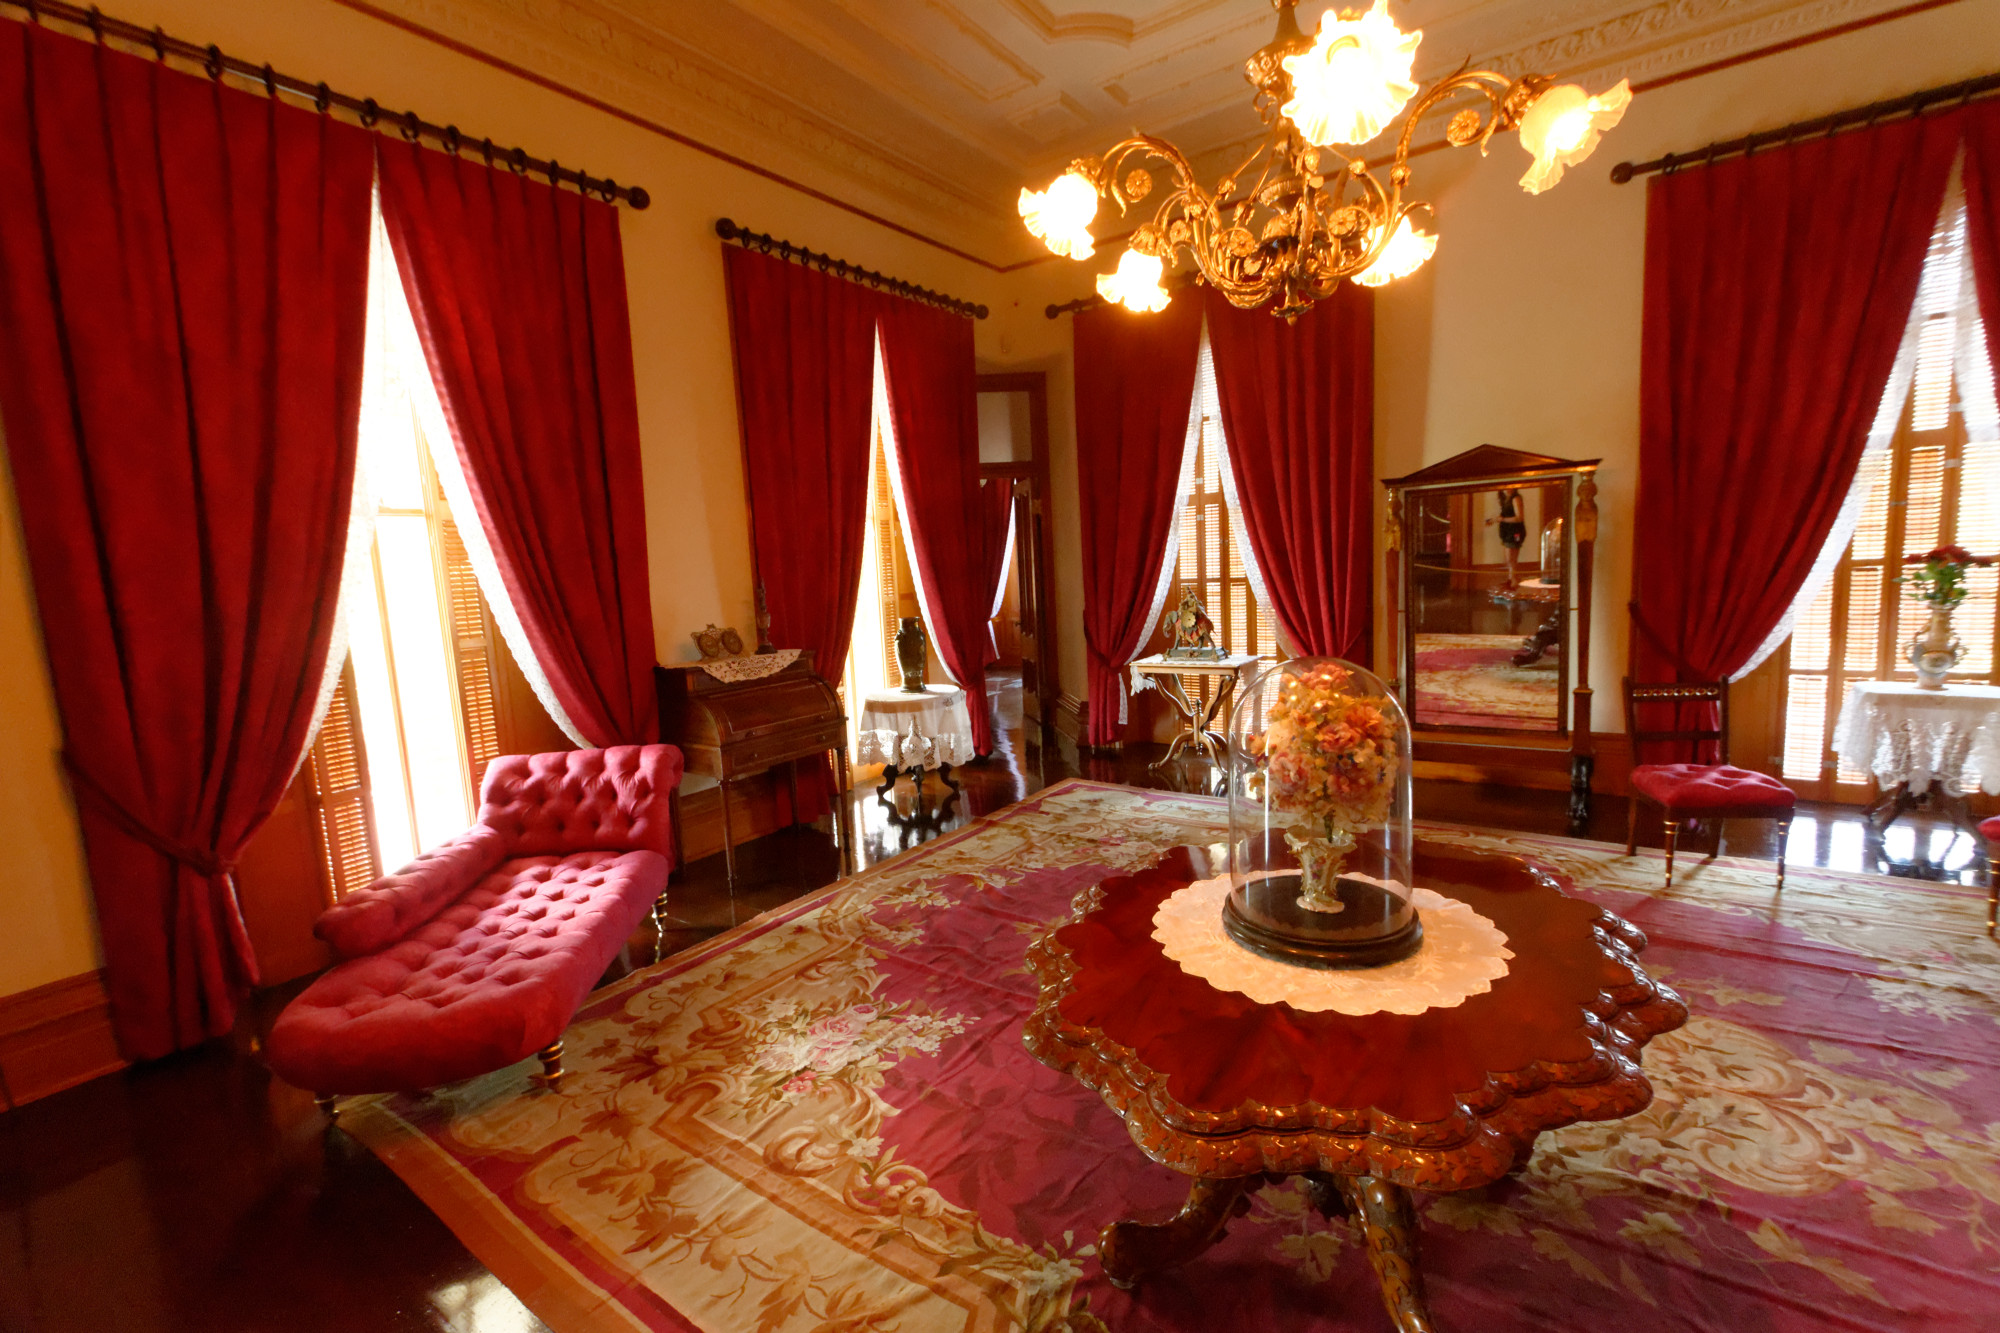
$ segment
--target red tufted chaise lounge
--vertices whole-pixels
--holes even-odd
[[[647,745],[499,758],[486,771],[478,823],[399,870],[350,895],[320,916],[314,931],[345,958],[287,1005],[269,1035],[266,1054],[273,1072],[329,1105],[337,1094],[421,1089],[479,1075],[540,1053],[547,1076],[560,1076],[560,1037],[577,1008],[631,934],[665,893],[672,860],[671,796],[682,775],[682,755],[673,745]]]

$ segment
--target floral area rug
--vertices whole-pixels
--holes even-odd
[[[1424,725],[1556,731],[1560,716],[1558,657],[1551,653],[1528,667],[1515,667],[1510,660],[1523,641],[1522,635],[1419,634],[1416,643],[1416,720]]]
[[[600,1329],[804,1331],[1388,1329],[1357,1235],[1312,1213],[1296,1182],[1262,1188],[1216,1248],[1128,1294],[1109,1286],[1094,1258],[1097,1231],[1111,1219],[1166,1217],[1185,1198],[1186,1180],[1144,1158],[1096,1095],[1031,1059],[1020,1039],[1036,990],[1022,955],[1089,884],[1148,865],[1168,847],[1223,837],[1224,805],[1209,798],[1070,781],[597,993],[567,1034],[571,1077],[558,1093],[531,1088],[526,1065],[423,1097],[356,1099],[341,1116],[558,1333]],[[1778,898],[1768,862],[1682,859],[1673,891],[1659,891],[1660,857],[1588,842],[1429,826],[1419,836],[1535,859],[1648,932],[1647,968],[1682,991],[1694,1016],[1643,1053],[1656,1099],[1637,1117],[1548,1133],[1523,1175],[1476,1193],[1417,1196],[1432,1311],[1445,1330],[1992,1330],[2000,1309],[2000,952],[1985,935],[1979,890],[1796,868]]]

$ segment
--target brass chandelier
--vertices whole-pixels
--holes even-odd
[[[1581,162],[1622,115],[1632,96],[1626,81],[1598,96],[1534,73],[1513,80],[1492,71],[1462,70],[1422,91],[1410,78],[1421,31],[1401,32],[1378,0],[1369,11],[1326,11],[1316,37],[1306,37],[1295,19],[1296,0],[1271,0],[1278,14],[1277,35],[1245,63],[1255,106],[1270,134],[1212,193],[1198,185],[1186,155],[1164,139],[1138,133],[1098,157],[1077,159],[1046,191],[1022,190],[1018,207],[1028,229],[1057,255],[1083,260],[1095,253],[1090,231],[1101,197],[1114,201],[1122,215],[1154,192],[1154,175],[1138,163],[1153,158],[1164,164],[1172,180],[1152,219],[1133,231],[1115,272],[1097,277],[1099,295],[1140,312],[1162,309],[1169,299],[1162,279],[1185,253],[1197,275],[1241,309],[1270,306],[1273,314],[1293,320],[1348,279],[1374,287],[1414,272],[1435,252],[1437,237],[1418,228],[1411,214],[1430,205],[1404,199],[1414,127],[1433,108],[1464,93],[1485,99],[1454,113],[1445,137],[1454,148],[1477,144],[1484,155],[1496,134],[1516,129],[1533,162],[1520,184],[1533,195],[1557,183],[1566,167]],[[1350,150],[1373,139],[1407,108],[1392,161],[1373,163]]]

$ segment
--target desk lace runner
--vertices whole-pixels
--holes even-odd
[[[781,649],[769,653],[703,660],[696,664],[713,678],[726,683],[734,683],[765,678],[783,671],[799,658],[801,649]]]
[[[1413,956],[1385,966],[1336,972],[1284,964],[1248,951],[1225,934],[1221,913],[1232,884],[1226,876],[1192,883],[1167,898],[1155,912],[1153,936],[1180,969],[1220,989],[1238,992],[1261,1004],[1286,1003],[1303,1012],[1336,1012],[1357,1017],[1379,1012],[1414,1015],[1432,1008],[1454,1008],[1507,974],[1512,956],[1505,934],[1467,904],[1420,887],[1411,891],[1425,931],[1422,944]]]

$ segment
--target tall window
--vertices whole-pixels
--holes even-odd
[[[1869,776],[1836,758],[1832,748],[1837,718],[1852,681],[1915,678],[1904,647],[1919,631],[1929,611],[1898,583],[1904,557],[1947,544],[1961,545],[1976,555],[2000,556],[2000,446],[1990,425],[1991,381],[1982,332],[1972,303],[1963,207],[1954,207],[1932,240],[1913,320],[1913,369],[1906,397],[1898,404],[1899,383],[1893,383],[1855,484],[1861,508],[1851,539],[1826,585],[1798,615],[1788,650],[1782,774],[1811,799],[1863,800]],[[2000,617],[2000,569],[1974,568],[1969,574],[1970,594],[1954,615],[1953,626],[1966,648],[1953,678],[1996,682],[1996,617]]]
[[[1275,661],[1282,657],[1270,608],[1259,596],[1241,526],[1230,505],[1225,475],[1226,448],[1212,356],[1204,335],[1198,367],[1195,407],[1199,415],[1199,438],[1180,515],[1173,584],[1169,590],[1167,607],[1175,605],[1184,591],[1192,590],[1215,622],[1217,643],[1230,655],[1260,654]],[[1188,676],[1184,680],[1192,698],[1206,689],[1207,678]]]
[[[505,652],[446,497],[436,450],[453,447],[423,427],[436,410],[419,411],[420,396],[433,390],[379,219],[371,273],[370,311],[357,478],[357,506],[364,521],[349,547],[342,599],[349,655],[312,753],[309,774],[321,855],[330,891],[336,898],[463,830],[471,822],[484,769],[500,753],[503,711],[495,677]]]

